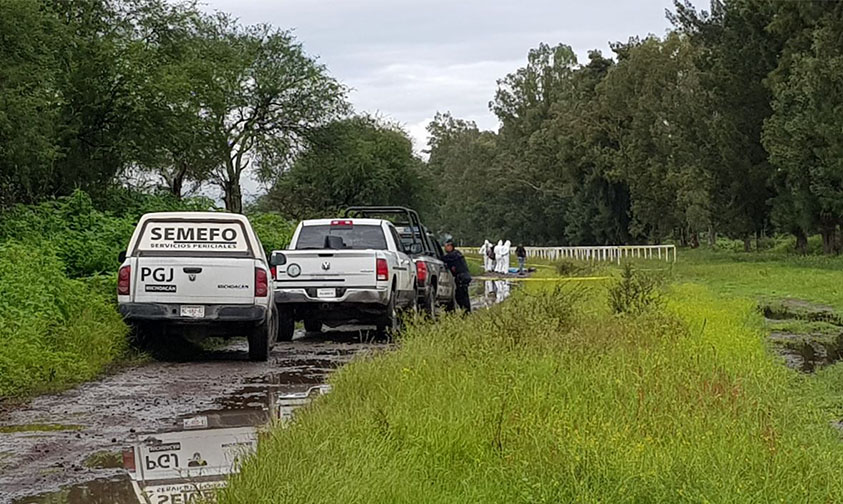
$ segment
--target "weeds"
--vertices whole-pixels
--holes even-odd
[[[22,245],[0,243],[0,397],[55,390],[64,386],[93,378],[113,360],[123,354],[127,346],[127,328],[114,308],[110,297],[89,288],[84,282],[65,278],[63,265],[56,257]]]
[[[640,315],[649,309],[658,307],[662,299],[660,288],[661,282],[655,275],[649,274],[636,270],[632,265],[627,263],[622,268],[620,280],[609,288],[608,297],[609,306],[613,313],[618,314]]]
[[[290,429],[274,430],[219,498],[222,503],[273,502],[782,502],[831,502],[843,493],[843,446],[828,422],[830,415],[818,405],[831,402],[824,388],[815,386],[780,365],[767,353],[760,337],[761,318],[751,301],[718,299],[703,287],[679,286],[637,317],[615,317],[591,308],[606,302],[600,291],[520,291],[507,303],[469,317],[444,317],[438,326],[423,324],[410,327],[397,350],[350,363],[332,376],[333,392],[304,411]]]

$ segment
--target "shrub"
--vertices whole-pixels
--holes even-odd
[[[284,249],[288,246],[295,228],[296,224],[274,213],[269,213],[257,212],[248,216],[250,222],[254,230],[268,255],[274,250],[279,250]]]
[[[597,273],[607,266],[607,264],[603,264],[599,265],[590,263],[586,261],[580,261],[568,258],[563,258],[554,263],[556,271],[560,276],[568,277],[590,275]]]
[[[0,221],[0,242],[13,240],[26,243],[33,247],[53,251],[61,260],[69,277],[79,277],[114,272],[118,266],[117,257],[120,251],[124,250],[139,218],[144,213],[156,211],[207,210],[213,206],[208,199],[178,200],[170,196],[145,195],[128,192],[114,192],[109,203],[116,211],[103,211],[97,208],[89,196],[80,190],[70,196],[30,206],[20,205],[7,212]]]
[[[68,279],[65,275],[65,267],[54,252],[33,248],[30,244],[6,243],[0,245],[0,397],[50,390],[93,378],[109,363],[123,353],[126,348],[127,328],[109,301],[109,297],[80,280]]]
[[[623,268],[621,274],[621,279],[610,288],[608,297],[609,305],[613,313],[638,315],[653,307],[657,307],[661,300],[660,286],[661,282],[655,275],[650,275],[635,269],[631,264],[627,263]]]

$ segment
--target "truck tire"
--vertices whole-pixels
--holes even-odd
[[[422,304],[422,308],[427,315],[431,320],[436,320],[437,313],[436,298],[436,286],[434,283],[430,288],[425,296],[424,300]]]
[[[377,333],[380,338],[389,338],[399,331],[400,323],[400,319],[396,307],[395,293],[392,292],[386,308],[386,313],[381,321],[377,325]]]
[[[290,341],[293,339],[295,330],[295,321],[291,315],[285,310],[278,309],[278,326],[277,341]]]
[[[264,321],[252,329],[248,336],[248,347],[249,359],[252,361],[267,361],[269,356],[272,337],[271,333],[273,328],[272,323],[268,321]]]
[[[452,292],[450,299],[444,304],[444,308],[446,312],[451,313],[449,312],[454,312],[456,307],[455,292]]]
[[[321,332],[323,325],[321,321],[313,319],[304,319],[304,325],[306,332],[310,333],[314,333]]]

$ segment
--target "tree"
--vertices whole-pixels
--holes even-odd
[[[825,253],[838,253],[841,249],[839,226],[843,225],[843,139],[840,134],[843,129],[843,24],[843,5],[836,3],[821,5],[808,3],[800,9],[785,5],[782,17],[792,16],[789,26],[808,26],[810,35],[806,37],[806,30],[791,30],[795,35],[787,44],[787,50],[773,80],[773,113],[764,127],[764,141],[772,162],[779,170],[777,180],[782,193],[777,199],[777,217],[797,235],[798,245],[804,248],[804,233],[816,226],[822,235]]]
[[[422,212],[428,207],[429,185],[421,169],[422,163],[413,153],[411,141],[406,133],[395,125],[382,122],[368,116],[359,116],[332,122],[311,131],[309,145],[296,160],[290,169],[281,174],[266,196],[258,202],[259,208],[276,211],[295,220],[318,215],[335,214],[346,207],[354,205],[400,205],[413,207]]]
[[[203,51],[203,30],[208,21],[192,4],[171,4],[153,0],[148,0],[145,6],[145,14],[136,25],[136,49],[133,53],[135,66],[139,67],[146,77],[138,81],[139,107],[134,124],[136,152],[135,163],[128,168],[150,173],[159,178],[163,186],[177,198],[181,198],[188,184],[192,183],[194,189],[209,178],[214,165],[213,121],[203,108],[202,96],[197,91],[205,86],[206,67],[213,64]]]
[[[42,196],[53,175],[54,164],[60,155],[57,142],[59,116],[58,111],[62,99],[58,92],[61,70],[58,49],[67,35],[57,17],[30,0],[9,0],[0,3],[0,77],[0,169],[0,208],[19,202],[32,202]]]
[[[501,174],[496,161],[498,135],[490,132],[481,132],[473,122],[457,119],[449,113],[438,113],[427,127],[429,136],[427,168],[435,185],[438,204],[431,220],[433,228],[441,233],[447,233],[464,242],[479,243],[492,236],[501,236],[505,234],[506,201],[502,201]]]
[[[699,231],[708,227],[711,221],[711,180],[708,167],[705,95],[693,63],[695,49],[688,39],[674,33],[662,40],[652,37],[614,46],[619,61],[597,87],[602,117],[608,139],[603,154],[611,167],[607,175],[610,179],[624,181],[629,187],[631,206],[630,234],[658,242],[673,234],[683,243],[695,245]]]
[[[769,221],[769,201],[773,196],[772,177],[773,171],[761,141],[763,123],[771,114],[771,94],[764,81],[775,68],[781,45],[777,37],[770,34],[767,28],[776,15],[773,4],[767,0],[713,0],[710,13],[697,11],[688,3],[675,0],[676,13],[668,13],[668,17],[682,34],[688,36],[695,47],[694,64],[706,94],[702,95],[705,110],[706,146],[710,154],[706,170],[710,175],[712,184],[711,219],[713,228],[744,241],[748,250],[750,237],[762,233]]]
[[[227,15],[219,14],[207,22],[198,40],[196,50],[204,54],[201,83],[196,90],[202,105],[202,113],[213,127],[210,137],[214,143],[212,179],[222,188],[227,209],[234,212],[243,212],[241,180],[247,170],[254,171],[261,179],[270,180],[285,167],[296,153],[302,149],[313,130],[347,111],[345,88],[328,75],[324,67],[306,55],[291,33],[274,29],[266,25],[242,27]]]

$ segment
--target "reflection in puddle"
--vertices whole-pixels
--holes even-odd
[[[282,393],[252,385],[221,404],[223,408],[180,419],[173,429],[162,432],[135,435],[133,443],[122,450],[122,464],[128,476],[111,479],[96,480],[64,489],[58,492],[19,500],[15,504],[93,503],[124,504],[183,504],[214,499],[215,492],[226,484],[226,477],[238,471],[243,459],[257,449],[259,429],[275,419],[285,424],[293,419],[294,411],[331,390],[330,385],[315,385],[301,391]]]
[[[512,287],[512,282],[505,280],[486,280],[484,283],[484,295],[482,299],[482,306],[489,307],[502,302],[510,296]]]

